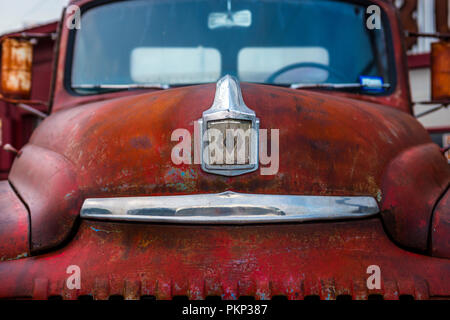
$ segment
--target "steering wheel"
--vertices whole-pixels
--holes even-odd
[[[265,82],[270,83],[274,83],[274,80],[280,75],[290,70],[291,70],[304,67],[311,67],[320,69],[328,71],[331,74],[343,81],[346,81],[346,77],[332,68],[324,64],[317,63],[313,62],[299,62],[301,63],[296,63],[288,65],[277,71],[273,73],[267,78]]]

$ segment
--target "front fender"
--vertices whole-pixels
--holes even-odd
[[[28,207],[30,212],[30,249],[32,253],[43,250],[48,250],[62,243],[70,235],[81,206],[81,198],[75,174],[71,162],[59,154],[48,149],[30,144],[23,148],[20,156],[16,158],[9,176],[9,180]]]
[[[433,222],[431,232],[431,254],[438,257],[450,259],[450,189],[447,189],[446,194],[441,198],[434,211],[433,216]]]
[[[399,154],[388,166],[382,181],[383,199],[381,203],[381,213],[385,227],[392,238],[399,244],[405,247],[426,252],[430,243],[428,243],[433,210],[438,200],[442,196],[450,181],[450,168],[441,153],[437,145],[430,143],[410,148]]]
[[[11,260],[17,259],[28,256],[30,254],[29,245],[29,217],[27,209],[18,197],[8,182],[9,181],[0,181],[0,261]]]

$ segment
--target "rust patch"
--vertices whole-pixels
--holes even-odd
[[[450,100],[450,41],[445,42],[441,41],[442,42],[432,43],[431,48],[432,88],[432,100],[438,101],[443,100]]]
[[[13,98],[28,98],[30,94],[31,90],[32,65],[33,51],[32,44],[28,41],[19,40],[10,38],[6,38],[2,43],[2,51],[1,72],[2,76],[1,81],[2,92],[6,97]]]

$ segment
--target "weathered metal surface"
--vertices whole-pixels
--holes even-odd
[[[418,32],[417,18],[414,16],[417,12],[417,0],[410,0],[401,2],[401,6],[398,7],[401,20],[404,28],[409,31],[414,32]],[[412,48],[417,42],[417,38],[406,38],[405,43],[408,50]]]
[[[31,90],[31,86],[33,51],[33,47],[30,41],[20,40],[11,38],[7,38],[2,41],[1,79],[1,94],[9,98],[25,98],[29,97]]]
[[[366,299],[370,293],[383,294],[386,299],[397,299],[402,293],[421,299],[432,297],[450,297],[450,260],[412,253],[400,248],[389,239],[378,218],[358,221],[258,226],[183,226],[97,222],[83,220],[79,227],[75,224],[83,199],[93,197],[146,196],[224,192],[228,190],[246,193],[341,196],[346,195],[375,197],[378,202],[388,203],[392,193],[405,191],[403,185],[384,186],[387,176],[395,181],[395,171],[385,171],[402,158],[412,171],[435,181],[422,183],[409,194],[410,198],[425,198],[427,202],[419,213],[420,242],[426,228],[423,222],[437,187],[449,181],[448,169],[439,171],[446,162],[436,148],[429,148],[430,138],[422,126],[410,114],[410,96],[401,33],[393,6],[385,1],[377,0],[390,21],[396,65],[397,84],[392,94],[385,96],[368,96],[349,93],[315,92],[311,90],[296,90],[242,83],[243,97],[246,103],[260,117],[262,129],[280,129],[280,168],[275,176],[261,176],[258,171],[237,177],[222,177],[206,173],[197,165],[174,165],[171,160],[171,132],[182,127],[193,133],[193,124],[212,103],[215,89],[213,84],[158,91],[135,91],[89,96],[72,96],[63,85],[67,51],[68,29],[63,27],[55,84],[54,114],[45,119],[15,162],[9,179],[29,207],[31,219],[31,251],[35,257],[0,263],[0,297],[25,297],[44,298],[57,294],[71,299],[88,294],[100,299],[117,294],[131,299],[150,294],[162,300],[182,294],[194,299],[215,295],[228,299],[251,295],[261,299],[283,294],[292,299],[313,295],[331,299],[346,293],[356,299]],[[383,288],[377,291],[367,291],[367,267],[377,264],[382,270]],[[81,267],[82,286],[80,290],[69,290],[65,284],[67,268],[70,264]],[[419,154],[425,159],[416,166],[410,164]],[[395,207],[402,212],[415,215],[418,208],[408,211]],[[54,250],[43,255],[41,249]],[[428,153],[412,152],[427,149]],[[88,1],[74,2],[80,6]]]
[[[261,120],[261,128],[280,129],[280,165],[277,175],[263,176],[257,171],[233,178],[216,176],[202,171],[200,165],[190,164],[175,165],[171,159],[171,151],[176,143],[171,141],[171,134],[175,129],[185,128],[194,134],[193,124],[212,103],[215,90],[214,83],[155,92],[90,104],[56,113],[46,119],[35,132],[20,158],[16,160],[9,179],[22,195],[22,187],[41,194],[39,207],[43,210],[48,205],[63,201],[65,193],[59,198],[54,198],[67,183],[61,175],[54,175],[54,169],[46,171],[47,161],[39,161],[42,148],[52,150],[57,158],[65,159],[72,167],[74,178],[71,189],[65,189],[67,194],[76,187],[81,191],[78,198],[72,193],[70,206],[60,207],[69,210],[71,219],[63,219],[61,214],[50,214],[48,209],[44,215],[50,219],[64,221],[65,227],[57,230],[69,230],[84,198],[204,193],[231,191],[247,193],[314,195],[364,195],[382,199],[381,178],[385,168],[400,152],[414,146],[431,142],[428,134],[418,122],[406,113],[379,105],[344,98],[332,97],[324,93],[298,91],[290,89],[252,84],[242,84],[243,95],[247,105],[257,113]],[[32,227],[36,228],[47,223],[45,219],[35,222],[35,211],[32,204],[28,204],[31,211]],[[37,233],[32,233],[33,248],[51,246],[35,239]],[[42,188],[41,181],[46,181],[51,176],[60,182]],[[47,239],[54,245],[58,238],[47,231]]]
[[[113,295],[120,295],[129,300],[150,295],[160,299],[170,299],[175,296],[186,296],[191,299],[200,299],[210,296],[219,296],[225,299],[236,299],[242,296],[253,296],[257,299],[269,299],[274,296],[283,295],[290,299],[302,299],[306,296],[316,295],[323,299],[335,299],[341,295],[349,295],[354,299],[367,299],[369,294],[381,294],[386,299],[397,299],[402,295],[409,295],[416,299],[426,299],[432,297],[449,297],[450,287],[450,260],[433,258],[408,252],[397,247],[387,238],[378,218],[351,222],[237,227],[225,226],[207,227],[109,223],[105,222],[83,221],[76,236],[67,246],[49,254],[0,264],[0,297],[23,297],[46,298],[52,296],[61,296],[66,299],[75,299],[81,295],[91,295],[96,299],[105,299]],[[371,265],[378,265],[381,271],[382,289],[367,289],[367,268]],[[65,282],[71,274],[65,272],[70,265],[80,266],[81,288],[69,290]]]
[[[448,20],[448,16],[450,12],[450,5],[448,1],[443,0],[439,0],[435,2],[435,7],[436,27],[436,31],[440,33],[450,33],[450,26]]]
[[[23,258],[29,255],[29,219],[27,209],[15,193],[7,181],[0,181],[0,262],[8,260]]]
[[[59,153],[73,163],[83,194],[91,197],[182,193],[235,191],[240,192],[291,194],[352,195],[369,195],[380,198],[380,180],[385,166],[400,152],[413,146],[430,142],[430,138],[420,124],[405,113],[378,105],[329,96],[323,93],[307,92],[253,84],[242,84],[245,102],[261,116],[261,128],[280,129],[280,166],[278,174],[271,176],[261,176],[258,171],[234,178],[221,177],[203,172],[198,165],[190,164],[174,165],[171,159],[171,151],[177,142],[170,141],[171,133],[177,128],[186,128],[193,135],[193,124],[210,105],[214,94],[214,84],[209,84],[150,93],[87,105],[57,113],[46,119],[31,138],[31,144],[36,144]]]
[[[434,256],[450,259],[450,196],[450,192],[448,189],[444,196],[440,200],[435,209],[433,215],[433,219],[431,229],[431,254]]]
[[[68,236],[72,229],[76,218],[78,217],[81,200],[76,181],[75,173],[70,162],[58,153],[35,145],[27,145],[21,150],[22,154],[15,161],[11,170],[10,180],[30,210],[31,230],[31,250],[36,251],[51,248],[61,243]]]
[[[383,196],[381,207],[382,217],[388,231],[394,240],[404,246],[424,251],[428,249],[428,239],[433,209],[437,201],[450,183],[450,168],[441,153],[439,148],[436,144],[430,143],[406,150],[393,160],[386,169],[382,184]]]
[[[450,101],[450,41],[442,41],[440,42],[436,42],[431,44],[431,71],[432,77],[431,81],[432,87],[432,100],[439,101]]]

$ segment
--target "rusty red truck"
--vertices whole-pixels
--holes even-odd
[[[21,150],[8,149],[16,155],[8,178],[0,183],[0,297],[13,299],[145,298],[234,299],[250,297],[261,300],[282,297],[289,299],[450,299],[450,170],[446,157],[413,115],[402,30],[394,4],[383,0],[213,1],[197,0],[175,1],[120,1],[84,0],[70,2],[56,31],[56,55],[49,101],[37,101],[31,96],[34,41],[47,38],[43,33],[13,34],[2,37],[1,99],[33,112],[35,106],[48,106],[48,113]],[[433,101],[449,104],[449,39],[442,36],[433,56]]]

